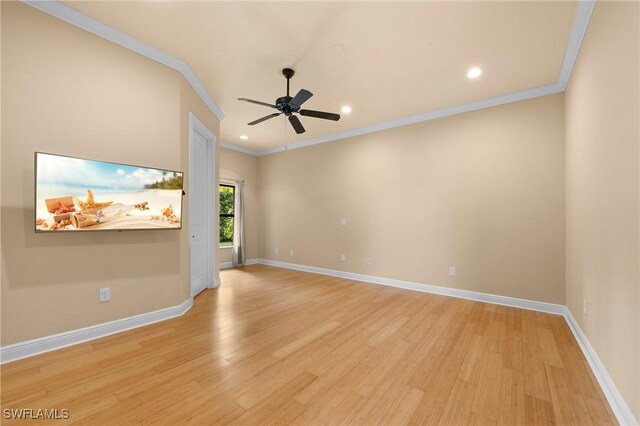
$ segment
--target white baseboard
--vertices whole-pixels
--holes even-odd
[[[573,316],[567,306],[476,292],[386,278],[265,259],[248,259],[246,265],[260,264],[300,271],[332,276],[352,280],[423,292],[436,294],[543,312],[562,315],[565,319],[605,395],[620,425],[638,425],[638,422],[617,389],[607,370]],[[9,362],[73,345],[183,315],[191,308],[193,301],[191,298],[180,305],[80,329],[5,346],[0,348],[0,364]],[[218,286],[220,281],[216,279]]]
[[[555,314],[563,315],[565,310],[565,306],[556,304],[476,292],[433,285],[412,282],[335,270],[265,259],[257,259],[256,263],[289,269],[332,276],[352,280],[400,288],[429,293],[442,295],[501,305],[521,308]]]
[[[602,362],[575,320],[567,306],[469,291],[379,277],[284,262],[266,259],[256,259],[256,263],[288,269],[331,276],[364,282],[395,287],[405,289],[454,297],[519,308],[544,312],[554,314],[562,315],[565,319],[605,395],[620,425],[638,426],[638,422],[620,394]]]
[[[591,368],[620,425],[637,425],[639,424],[628,406],[619,392],[608,372],[584,333],[581,329],[568,307],[565,307],[564,316],[572,332]]]
[[[220,269],[229,269],[234,267],[233,262],[221,262],[219,265]],[[249,265],[258,264],[260,259],[254,259],[248,259],[246,260],[244,266]]]
[[[0,364],[6,363],[88,341],[158,322],[183,315],[192,307],[194,301],[190,298],[179,305],[129,317],[70,331],[0,347]]]

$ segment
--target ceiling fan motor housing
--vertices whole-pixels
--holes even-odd
[[[293,98],[290,96],[284,96],[276,99],[275,104],[276,108],[287,116],[290,116],[292,112],[296,112],[301,108],[288,102]]]

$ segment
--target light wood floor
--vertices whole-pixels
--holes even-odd
[[[68,408],[71,422],[94,425],[163,423],[168,424],[336,424],[489,424],[561,424],[565,425],[616,424],[601,391],[563,318],[558,316],[257,265],[222,272],[223,287],[200,294],[191,310],[182,317],[1,366],[2,408]]]

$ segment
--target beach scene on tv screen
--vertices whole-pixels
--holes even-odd
[[[51,231],[123,230],[134,229],[176,229],[181,227],[181,208],[183,181],[183,173],[158,169],[67,157],[48,154],[36,153],[36,217],[35,222],[36,230],[44,232]]]

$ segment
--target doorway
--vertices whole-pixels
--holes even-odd
[[[191,297],[194,297],[205,289],[215,287],[214,274],[214,267],[216,259],[214,232],[216,211],[214,183],[215,179],[215,135],[191,112],[189,118],[189,193],[187,197],[189,209],[190,271],[190,287]]]

